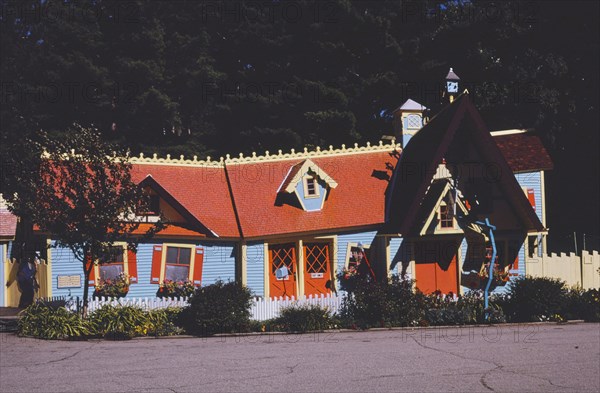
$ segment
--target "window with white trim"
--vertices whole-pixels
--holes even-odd
[[[438,228],[443,229],[451,229],[455,228],[453,214],[453,207],[450,202],[448,195],[446,195],[442,201],[440,205],[437,213],[438,221]]]
[[[125,272],[125,248],[122,246],[109,246],[98,259],[98,270],[99,276],[103,281],[108,279],[112,280],[118,277],[121,273]]]
[[[371,245],[362,245],[362,252],[357,243],[348,243],[347,251],[345,261],[345,265],[347,269],[353,268],[355,269],[363,262],[365,254],[369,249]]]
[[[189,280],[195,285],[201,285],[204,254],[204,247],[188,244],[161,244],[153,246],[151,277],[150,282],[153,284],[162,284],[165,280],[178,281],[184,281]]]
[[[316,175],[312,174],[308,174],[303,177],[304,193],[305,198],[315,198],[319,197],[320,193],[318,182]]]
[[[181,247],[167,246],[166,252],[165,269],[165,280],[178,281],[183,281],[189,279],[192,253],[192,249],[188,247]]]

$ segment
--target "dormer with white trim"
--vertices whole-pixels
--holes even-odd
[[[283,195],[290,195],[294,196],[302,209],[306,211],[320,211],[323,207],[329,191],[337,187],[337,183],[324,170],[319,167],[310,159],[305,160],[290,167],[277,192],[278,196]]]

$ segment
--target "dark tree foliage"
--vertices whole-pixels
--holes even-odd
[[[549,174],[548,199],[549,224],[557,244],[574,230],[588,232],[588,244],[599,245],[600,234],[594,224],[598,221],[598,61],[598,2],[589,1],[384,0],[372,1],[327,0],[321,1],[124,1],[1,0],[2,152],[26,134],[41,128],[52,134],[63,133],[72,122],[99,128],[105,139],[113,140],[137,152],[200,156],[376,141],[384,134],[391,134],[390,114],[409,97],[431,108],[432,114],[442,105],[441,92],[448,67],[453,67],[469,90],[490,129],[534,128],[541,134],[558,168]],[[572,203],[572,189],[578,189],[578,203]]]
[[[129,160],[127,152],[116,152],[112,146],[102,141],[100,135],[92,130],[76,126],[69,129],[68,139],[64,141],[53,139],[42,133],[38,137],[38,141],[26,140],[25,149],[29,154],[21,156],[19,161],[13,161],[14,170],[7,185],[6,201],[9,209],[26,223],[30,231],[34,223],[40,232],[52,234],[53,246],[69,248],[77,260],[81,262],[84,275],[83,312],[86,313],[90,275],[95,263],[102,263],[101,255],[105,254],[116,241],[126,241],[130,249],[135,250],[141,236],[134,234],[142,222],[138,212],[146,207],[148,202],[142,189],[132,180]],[[143,234],[147,239],[163,226],[160,222]]]

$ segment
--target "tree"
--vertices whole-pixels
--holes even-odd
[[[28,140],[25,145],[30,154],[23,155],[21,162],[13,162],[13,171],[8,175],[11,192],[6,195],[8,207],[13,213],[26,218],[24,222],[36,225],[41,232],[49,234],[54,241],[53,247],[65,247],[71,250],[76,259],[81,262],[84,274],[83,313],[86,313],[89,290],[88,285],[90,275],[95,263],[103,263],[99,257],[108,252],[115,241],[127,241],[129,250],[135,250],[140,238],[138,230],[141,222],[138,212],[147,207],[148,201],[142,188],[133,181],[131,175],[132,166],[127,152],[115,150],[113,146],[103,142],[99,134],[91,129],[75,126],[69,133],[69,138],[63,141],[52,139],[41,132],[39,141]],[[163,226],[159,219],[143,236],[150,237]]]

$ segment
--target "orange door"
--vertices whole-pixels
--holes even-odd
[[[270,297],[286,297],[296,296],[296,276],[297,268],[295,243],[271,245],[269,246],[270,282]],[[277,278],[276,271],[284,266],[288,268],[289,275],[285,278]]]
[[[306,296],[311,295],[329,294],[331,291],[326,284],[332,280],[331,273],[330,246],[328,243],[306,243],[304,246],[305,266],[304,283],[305,283],[304,290]]]
[[[415,262],[415,271],[416,287],[422,292],[426,294],[435,292],[437,286],[436,281],[436,262]]]
[[[447,295],[450,291],[454,294],[458,294],[458,286],[457,265],[456,254],[454,257],[446,263],[434,261],[416,261],[415,266],[416,287],[424,293],[432,293],[438,290]]]

